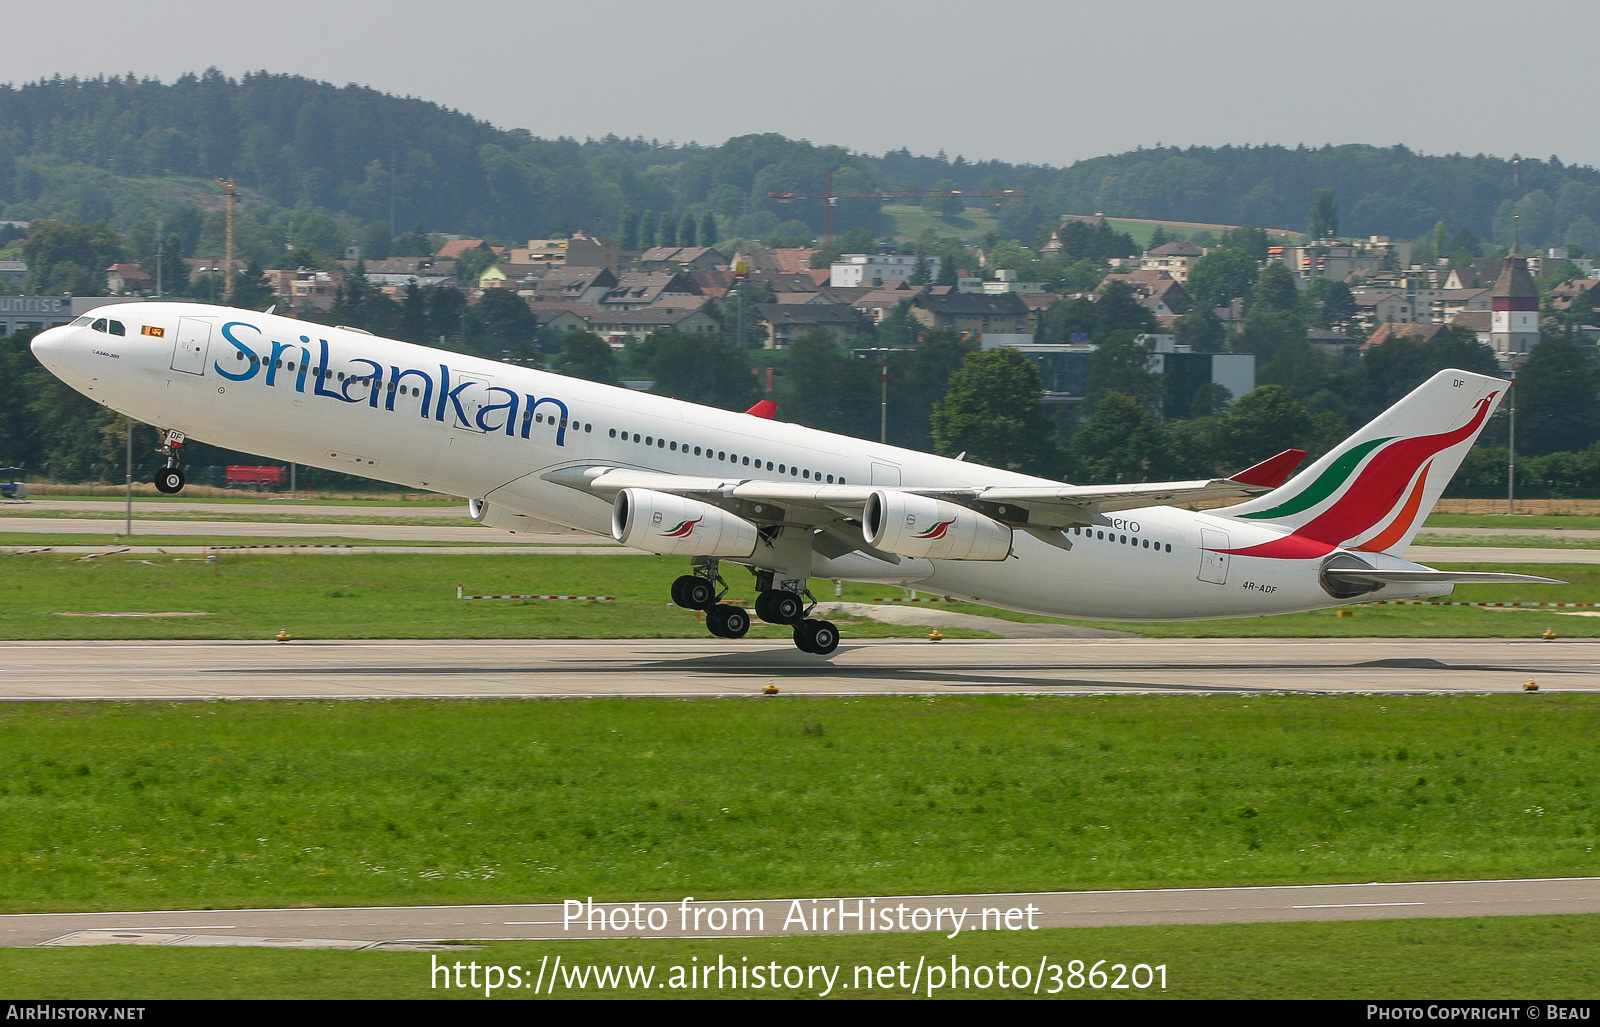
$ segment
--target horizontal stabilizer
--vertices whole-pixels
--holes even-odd
[[[1275,489],[1285,483],[1294,469],[1307,456],[1307,451],[1298,449],[1288,449],[1231,476],[1229,480],[1246,484]]]
[[[1380,584],[1421,582],[1459,584],[1498,583],[1542,583],[1563,584],[1568,583],[1557,579],[1513,573],[1466,571],[1444,571],[1428,569],[1387,569],[1332,567],[1323,570],[1322,575],[1331,580]]]

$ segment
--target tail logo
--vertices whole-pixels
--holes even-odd
[[[696,527],[703,518],[683,521],[673,528],[660,534],[663,538],[686,538],[692,535]]]
[[[912,537],[919,540],[939,541],[945,538],[949,530],[956,522],[956,517],[936,524],[925,532],[916,534]]]
[[[1475,414],[1460,428],[1436,435],[1398,439],[1391,437],[1361,443],[1339,457],[1301,493],[1268,510],[1239,515],[1243,518],[1260,519],[1289,516],[1310,508],[1339,492],[1367,455],[1377,452],[1332,505],[1286,537],[1228,553],[1272,558],[1301,559],[1320,557],[1371,530],[1404,500],[1403,505],[1385,531],[1356,548],[1376,552],[1389,548],[1406,535],[1419,512],[1433,456],[1474,436],[1483,423],[1497,393],[1493,393],[1478,402]]]

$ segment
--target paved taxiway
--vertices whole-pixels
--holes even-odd
[[[562,904],[264,909],[31,914],[0,915],[0,946],[108,944],[212,945],[269,943],[275,947],[357,947],[385,941],[564,939],[619,937],[768,936],[809,933],[854,933],[852,919],[841,932],[837,920],[808,923],[812,909],[840,908],[840,898],[799,900],[808,925],[784,925],[795,899],[720,900],[689,903],[686,917],[681,902],[597,903],[595,909],[627,911],[635,924],[642,917],[646,929],[594,930],[564,924]],[[1010,922],[1024,930],[1029,921],[1038,928],[1466,917],[1600,912],[1600,877],[1511,880],[877,897],[860,902],[864,910],[893,908],[895,921],[930,929],[933,910],[968,911],[958,926],[947,913],[938,920],[943,931],[982,929],[982,909],[1021,912]],[[693,930],[696,906],[708,913],[711,907],[761,909],[760,930],[747,918],[740,929]],[[662,911],[653,920],[663,928],[649,930],[651,909]],[[853,913],[858,901],[850,897],[841,903]],[[999,916],[991,916],[988,929],[997,929]]]
[[[0,700],[130,700],[448,697],[510,698],[588,696],[757,696],[770,681],[786,696],[894,694],[1356,692],[1521,692],[1524,681],[1538,681],[1541,691],[1600,691],[1600,640],[1406,639],[1034,639],[918,641],[849,639],[831,658],[809,656],[777,640],[707,640],[494,641],[447,640],[260,642],[22,642],[8,644],[0,675]]]

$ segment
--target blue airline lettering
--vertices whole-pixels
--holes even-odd
[[[320,376],[314,381],[314,395],[338,399],[343,402],[357,402],[337,392],[328,390],[324,386],[330,375],[329,364],[329,345],[326,339],[319,340],[321,357]]]
[[[506,402],[485,406],[477,412],[476,423],[479,428],[486,432],[498,430],[500,426],[492,426],[486,423],[484,419],[486,414],[499,410],[506,410],[507,414],[504,426],[505,433],[509,436],[514,434],[514,425],[519,402],[519,395],[511,390],[491,385],[488,391],[492,394],[501,393],[510,398]]]
[[[300,351],[301,357],[297,371],[295,388],[297,392],[304,393],[306,378],[309,370],[310,354],[308,350],[302,347]],[[302,341],[306,341],[302,336]]]
[[[372,375],[369,405],[375,408],[377,404],[377,397],[380,383],[382,379],[383,370],[381,365],[369,359],[363,358],[352,358],[353,363],[366,364],[372,368]],[[351,385],[363,381],[359,376],[349,375],[341,385],[341,392],[346,400],[350,402],[359,402],[358,398],[349,397],[348,392]]]
[[[293,351],[293,345],[272,341],[271,355],[267,360],[267,372],[265,381],[266,385],[275,387],[275,381],[278,361],[283,353]]]
[[[433,382],[429,375],[417,369],[408,369],[403,371],[397,366],[391,366],[391,383],[395,384],[396,390],[389,393],[386,404],[386,409],[394,411],[395,397],[402,381],[407,376],[414,375],[422,379],[424,383],[419,411],[424,419],[428,418],[433,392]]]
[[[475,382],[471,379],[465,379],[447,394],[454,409],[457,420],[462,426],[469,426],[473,423],[467,417],[460,403],[459,394],[470,385],[483,383]]]
[[[435,417],[437,421],[444,422],[444,417],[447,391],[449,390],[449,370],[447,365],[441,364],[440,369],[441,373],[439,397]]]
[[[233,336],[233,328],[247,328],[260,334],[260,329],[245,322],[230,322],[222,325],[221,332],[224,338],[238,351],[243,354],[248,364],[247,368],[243,373],[235,374],[224,369],[219,360],[214,362],[214,368],[219,375],[229,380],[238,382],[247,381],[254,377],[260,370],[257,354],[249,347]]]
[[[559,409],[560,413],[556,437],[556,446],[564,446],[564,437],[568,415],[568,409],[562,401],[549,397],[537,399],[530,394],[527,398],[529,404],[527,408],[530,412],[536,410],[539,406],[547,403],[552,404]]]

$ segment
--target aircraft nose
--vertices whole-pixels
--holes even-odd
[[[48,369],[56,371],[60,368],[64,354],[66,339],[69,329],[64,326],[44,330],[33,338],[30,347],[36,358]]]

